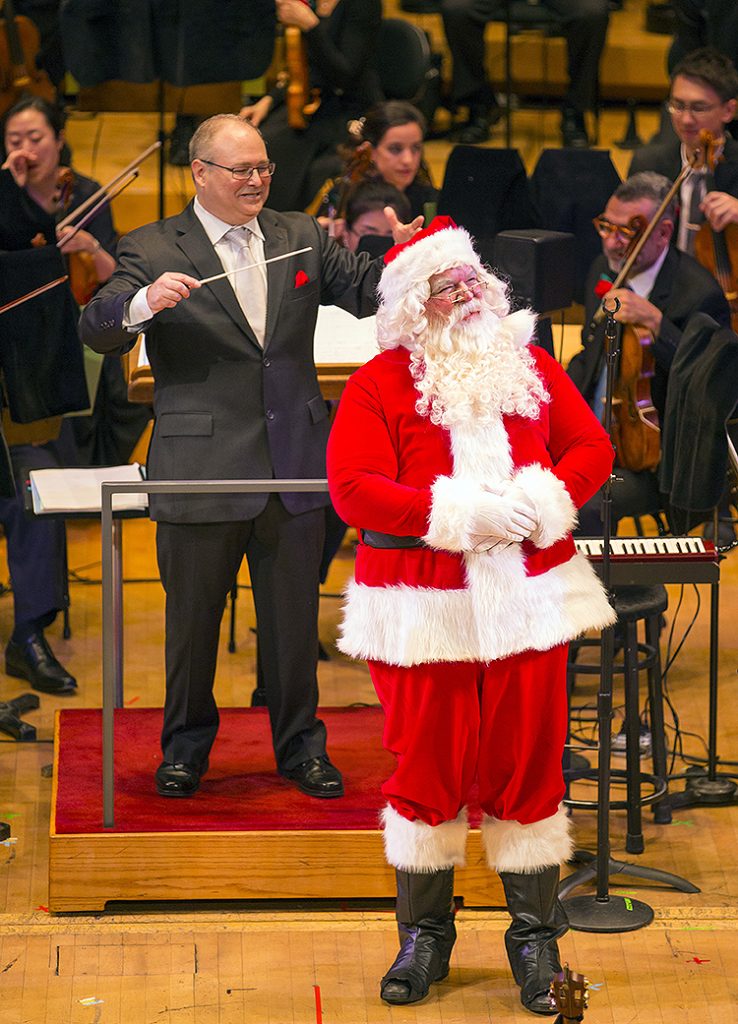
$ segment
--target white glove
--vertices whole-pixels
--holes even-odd
[[[538,522],[533,505],[525,496],[521,488],[506,483],[494,489],[485,486],[486,497],[479,503],[470,517],[468,529],[472,551],[488,551],[502,542],[507,544],[524,541],[537,527]]]

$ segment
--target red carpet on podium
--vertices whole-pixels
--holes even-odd
[[[222,709],[219,732],[210,757],[210,768],[195,796],[187,799],[161,798],[155,791],[154,773],[160,761],[161,708],[120,709],[115,712],[115,830],[104,830],[102,814],[102,712],[98,709],[72,709],[59,711],[56,816],[53,826],[57,834],[114,832],[239,831],[377,829],[379,808],[384,804],[380,786],[393,770],[393,758],[382,749],[383,714],[380,708],[320,708],[319,715],[327,726],[329,755],[343,773],[346,793],[343,799],[324,800],[307,797],[276,773],[266,708]]]

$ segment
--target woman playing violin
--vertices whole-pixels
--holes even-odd
[[[287,87],[282,83],[255,103],[242,108],[240,114],[261,130],[271,157],[283,171],[273,180],[269,206],[280,211],[305,208],[322,181],[311,182],[310,166],[317,157],[332,150],[347,137],[346,121],[360,116],[381,97],[374,65],[374,54],[382,13],[381,0],[318,0],[314,6],[303,0],[276,0],[277,20],[284,26],[298,28],[302,33],[307,58],[310,97],[319,99],[319,105],[309,117],[304,128],[292,128],[288,120]]]
[[[18,199],[31,222],[35,221],[47,244],[56,240],[56,233],[53,229],[54,222],[77,206],[97,190],[97,183],[75,172],[66,175],[61,165],[61,154],[65,144],[62,113],[38,97],[21,100],[9,111],[5,121],[4,142],[7,155],[2,169],[11,175],[19,191]],[[114,256],[116,237],[110,212],[107,208],[96,215],[86,228],[79,231],[60,247],[64,254],[85,253],[91,257],[98,282],[102,283],[110,277],[115,265]],[[18,239],[19,245],[3,237],[10,228],[3,217],[0,223],[0,247],[17,248],[34,243],[32,238]],[[70,226],[59,233],[61,238],[73,230]]]

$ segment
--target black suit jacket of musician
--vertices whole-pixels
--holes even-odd
[[[312,217],[298,213],[283,214],[264,209],[258,219],[265,236],[266,259],[309,246],[311,251],[269,265],[265,348],[260,348],[227,278],[193,290],[189,298],[155,316],[145,327],[146,345],[155,380],[154,408],[155,423],[148,459],[149,478],[162,480],[195,479],[324,478],[325,450],[329,426],[328,410],[319,388],[313,354],[313,336],[319,304],[338,304],[359,317],[374,313],[376,288],[383,263],[364,254],[357,257],[337,245]],[[85,309],[81,322],[82,340],[96,351],[123,353],[131,347],[136,337],[122,327],[126,306],[137,290],[167,271],[185,272],[199,279],[223,272],[220,261],[191,205],[180,215],[138,229],[120,241],[116,272]],[[266,494],[243,495],[161,496],[151,501],[152,518],[173,522],[233,521],[253,518],[266,505]],[[327,494],[294,493],[281,496],[287,510],[296,513],[327,504]]]
[[[671,246],[655,281],[649,299],[663,314],[661,329],[654,343],[655,371],[651,386],[652,397],[660,417],[663,417],[669,369],[684,329],[692,315],[698,312],[707,313],[723,326],[730,325],[730,311],[726,300],[715,278],[691,257]],[[587,342],[588,327],[601,301],[594,289],[602,276],[609,272],[605,256],[601,255],[593,262],[586,284],[585,326],[583,333],[584,348],[571,359],[568,368],[569,374],[587,401],[592,402],[604,361],[604,324],[598,327],[591,342]]]
[[[675,137],[667,141],[651,143],[636,150],[629,169],[629,176],[644,171],[653,171],[667,177],[670,181],[674,181],[682,170],[681,142]],[[730,136],[726,136],[723,158],[716,166],[714,172],[714,189],[738,197],[738,142]]]

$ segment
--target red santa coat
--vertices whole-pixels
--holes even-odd
[[[614,456],[609,438],[559,364],[539,347],[531,346],[532,358],[550,396],[535,420],[515,415],[443,429],[415,411],[418,395],[409,368],[410,353],[405,347],[383,352],[355,373],[346,386],[328,444],[328,474],[331,496],[338,514],[352,526],[395,535],[422,537],[427,547],[379,549],[359,543],[354,580],[348,587],[339,648],[352,657],[402,666],[441,661],[493,661],[528,649],[547,650],[592,629],[601,629],[615,620],[600,581],[584,556],[577,554],[571,535],[578,509],[605,482]],[[535,506],[541,526],[529,541],[476,554],[469,539],[469,516],[484,496],[483,486],[512,480],[522,487]],[[531,320],[523,322],[523,340],[529,339]]]

